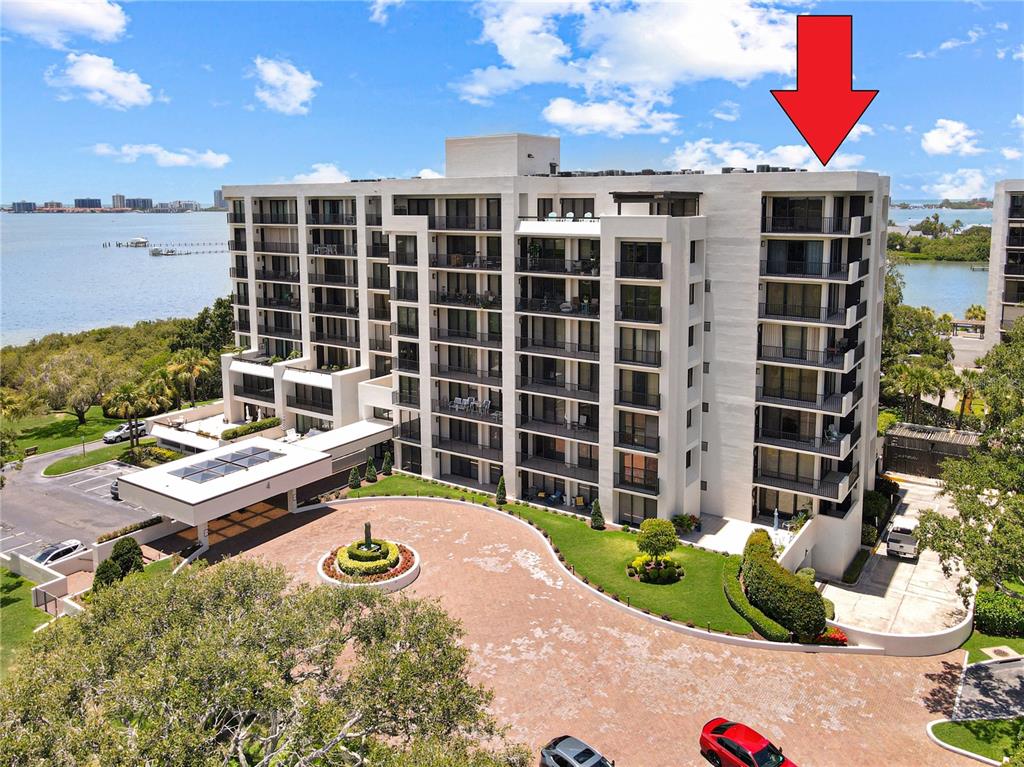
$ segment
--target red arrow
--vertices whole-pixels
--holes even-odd
[[[772,90],[771,92],[822,164],[826,165],[877,94],[878,90],[852,90],[852,15],[802,15],[797,17],[797,87],[795,91]]]

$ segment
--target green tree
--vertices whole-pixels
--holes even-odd
[[[591,528],[597,530],[604,530],[606,527],[605,521],[601,509],[599,501],[595,499],[592,505],[590,523]]]
[[[174,392],[168,388],[167,382],[163,377],[154,375],[144,381],[140,388],[143,397],[146,410],[148,415],[153,415],[163,412],[172,406],[174,399]]]
[[[96,591],[121,581],[123,577],[120,567],[110,557],[100,562],[94,574],[92,590]]]
[[[388,749],[413,754],[424,743],[494,742],[498,730],[486,710],[492,695],[468,679],[470,650],[462,643],[463,629],[434,602],[387,597],[368,589],[342,589],[294,584],[283,569],[251,561],[226,560],[213,568],[192,566],[170,578],[133,578],[93,594],[87,611],[73,620],[60,621],[37,635],[0,691],[0,752],[10,764],[66,764],[123,767],[146,764],[164,767],[362,765],[371,750],[382,763]]]
[[[500,475],[496,491],[496,505],[504,505],[507,501],[505,479],[504,475]]]
[[[957,388],[958,394],[960,401],[957,425],[957,429],[962,429],[966,410],[968,402],[973,399],[976,393],[980,379],[980,375],[979,371],[968,368],[962,371],[958,377]]]
[[[202,349],[191,347],[179,351],[174,354],[168,367],[169,371],[188,393],[192,407],[196,407],[196,390],[199,380],[214,369],[214,363],[205,356]]]
[[[118,566],[122,579],[133,572],[141,572],[144,566],[141,548],[136,540],[129,535],[118,540],[114,545],[111,552],[110,559]]]
[[[914,423],[919,423],[917,419],[920,402],[924,396],[938,393],[939,387],[938,375],[934,369],[920,361],[916,361],[910,364],[898,366],[894,372],[895,384],[899,391],[912,400],[909,420]]]
[[[978,382],[978,392],[987,405],[986,424],[988,428],[997,429],[1014,421],[1024,415],[1024,318],[1019,318],[1005,335],[1003,342],[995,345],[977,363],[982,368]]]
[[[377,471],[372,456],[368,459],[364,477],[366,481],[372,483],[377,481]]]
[[[358,489],[361,485],[361,479],[357,468],[353,467],[350,473],[348,481],[348,485],[350,489]]]
[[[86,423],[86,414],[90,407],[99,404],[117,376],[108,361],[93,353],[74,349],[70,349],[45,360],[36,378],[35,387],[52,410],[67,410],[75,414],[80,425]]]
[[[141,418],[147,414],[149,401],[140,387],[133,383],[125,382],[116,387],[104,400],[104,406],[106,410],[119,418],[126,419],[131,427],[130,446],[134,449],[138,444],[138,425]]]
[[[233,345],[233,308],[231,299],[222,297],[215,300],[214,304],[201,310],[195,318],[180,321],[174,337],[170,343],[171,350],[175,352],[190,348],[197,348],[207,355],[217,355],[224,349]]]
[[[986,310],[985,306],[978,304],[973,304],[965,311],[965,319],[972,320],[984,321],[986,317]]]
[[[668,554],[679,544],[674,527],[670,521],[657,518],[646,519],[641,523],[637,540],[637,546],[640,552],[651,556],[653,560],[657,560]]]
[[[19,471],[23,466],[25,456],[24,451],[16,444],[19,436],[19,431],[13,424],[6,420],[0,420],[0,489],[4,488],[7,480],[6,473],[9,470]]]
[[[381,472],[384,476],[391,476],[393,469],[393,459],[390,451],[386,451],[383,460]]]

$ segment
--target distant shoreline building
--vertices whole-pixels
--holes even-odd
[[[221,189],[215,189],[213,193],[213,207],[219,209],[227,209],[224,201],[223,192]]]
[[[63,209],[63,203],[58,201],[48,201],[43,204],[43,209],[48,210],[56,210]]]
[[[146,211],[153,209],[153,200],[150,198],[126,198],[125,203],[125,207],[135,210]]]
[[[996,183],[995,190],[990,253],[985,335],[989,346],[996,344],[1017,319],[1024,317],[1024,179],[1009,179]]]
[[[97,209],[102,208],[102,204],[100,198],[75,198],[74,203],[74,208],[89,209]]]
[[[12,212],[17,213],[25,213],[34,212],[37,208],[36,203],[27,201],[20,201],[12,203]]]
[[[113,194],[112,197],[112,208],[119,209],[124,209],[126,206],[126,197],[122,194]]]

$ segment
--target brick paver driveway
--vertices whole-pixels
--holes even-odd
[[[407,592],[440,599],[447,610],[463,621],[475,659],[475,675],[495,692],[493,711],[510,729],[511,738],[537,747],[554,735],[571,733],[594,744],[624,767],[703,765],[695,741],[701,725],[718,714],[750,723],[775,740],[800,767],[833,767],[837,765],[968,765],[973,763],[930,744],[924,731],[927,721],[950,716],[959,679],[962,652],[927,660],[776,652],[734,647],[684,636],[610,605],[564,573],[539,535],[511,518],[450,502],[368,499],[365,503],[340,505],[335,511],[262,542],[242,554],[283,564],[299,579],[316,582],[316,561],[330,548],[361,537],[363,521],[372,521],[374,535],[406,542],[420,551],[423,573]]]

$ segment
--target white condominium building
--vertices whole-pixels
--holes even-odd
[[[287,430],[334,429],[364,418],[393,421],[395,463],[406,471],[492,492],[503,475],[509,496],[585,508],[596,499],[611,521],[637,524],[650,516],[699,515],[706,529],[729,519],[748,521],[807,513],[819,531],[806,562],[829,574],[841,573],[860,545],[863,492],[873,486],[883,284],[889,180],[874,173],[723,169],[723,174],[561,170],[558,138],[513,134],[447,140],[445,177],[226,187],[238,346],[246,349],[225,364],[225,414],[233,421],[276,413]]]
[[[996,185],[993,201],[993,222],[991,242],[985,337],[990,346],[1000,341],[1001,334],[1009,329],[1018,318],[1024,317],[1024,179],[999,181]]]

